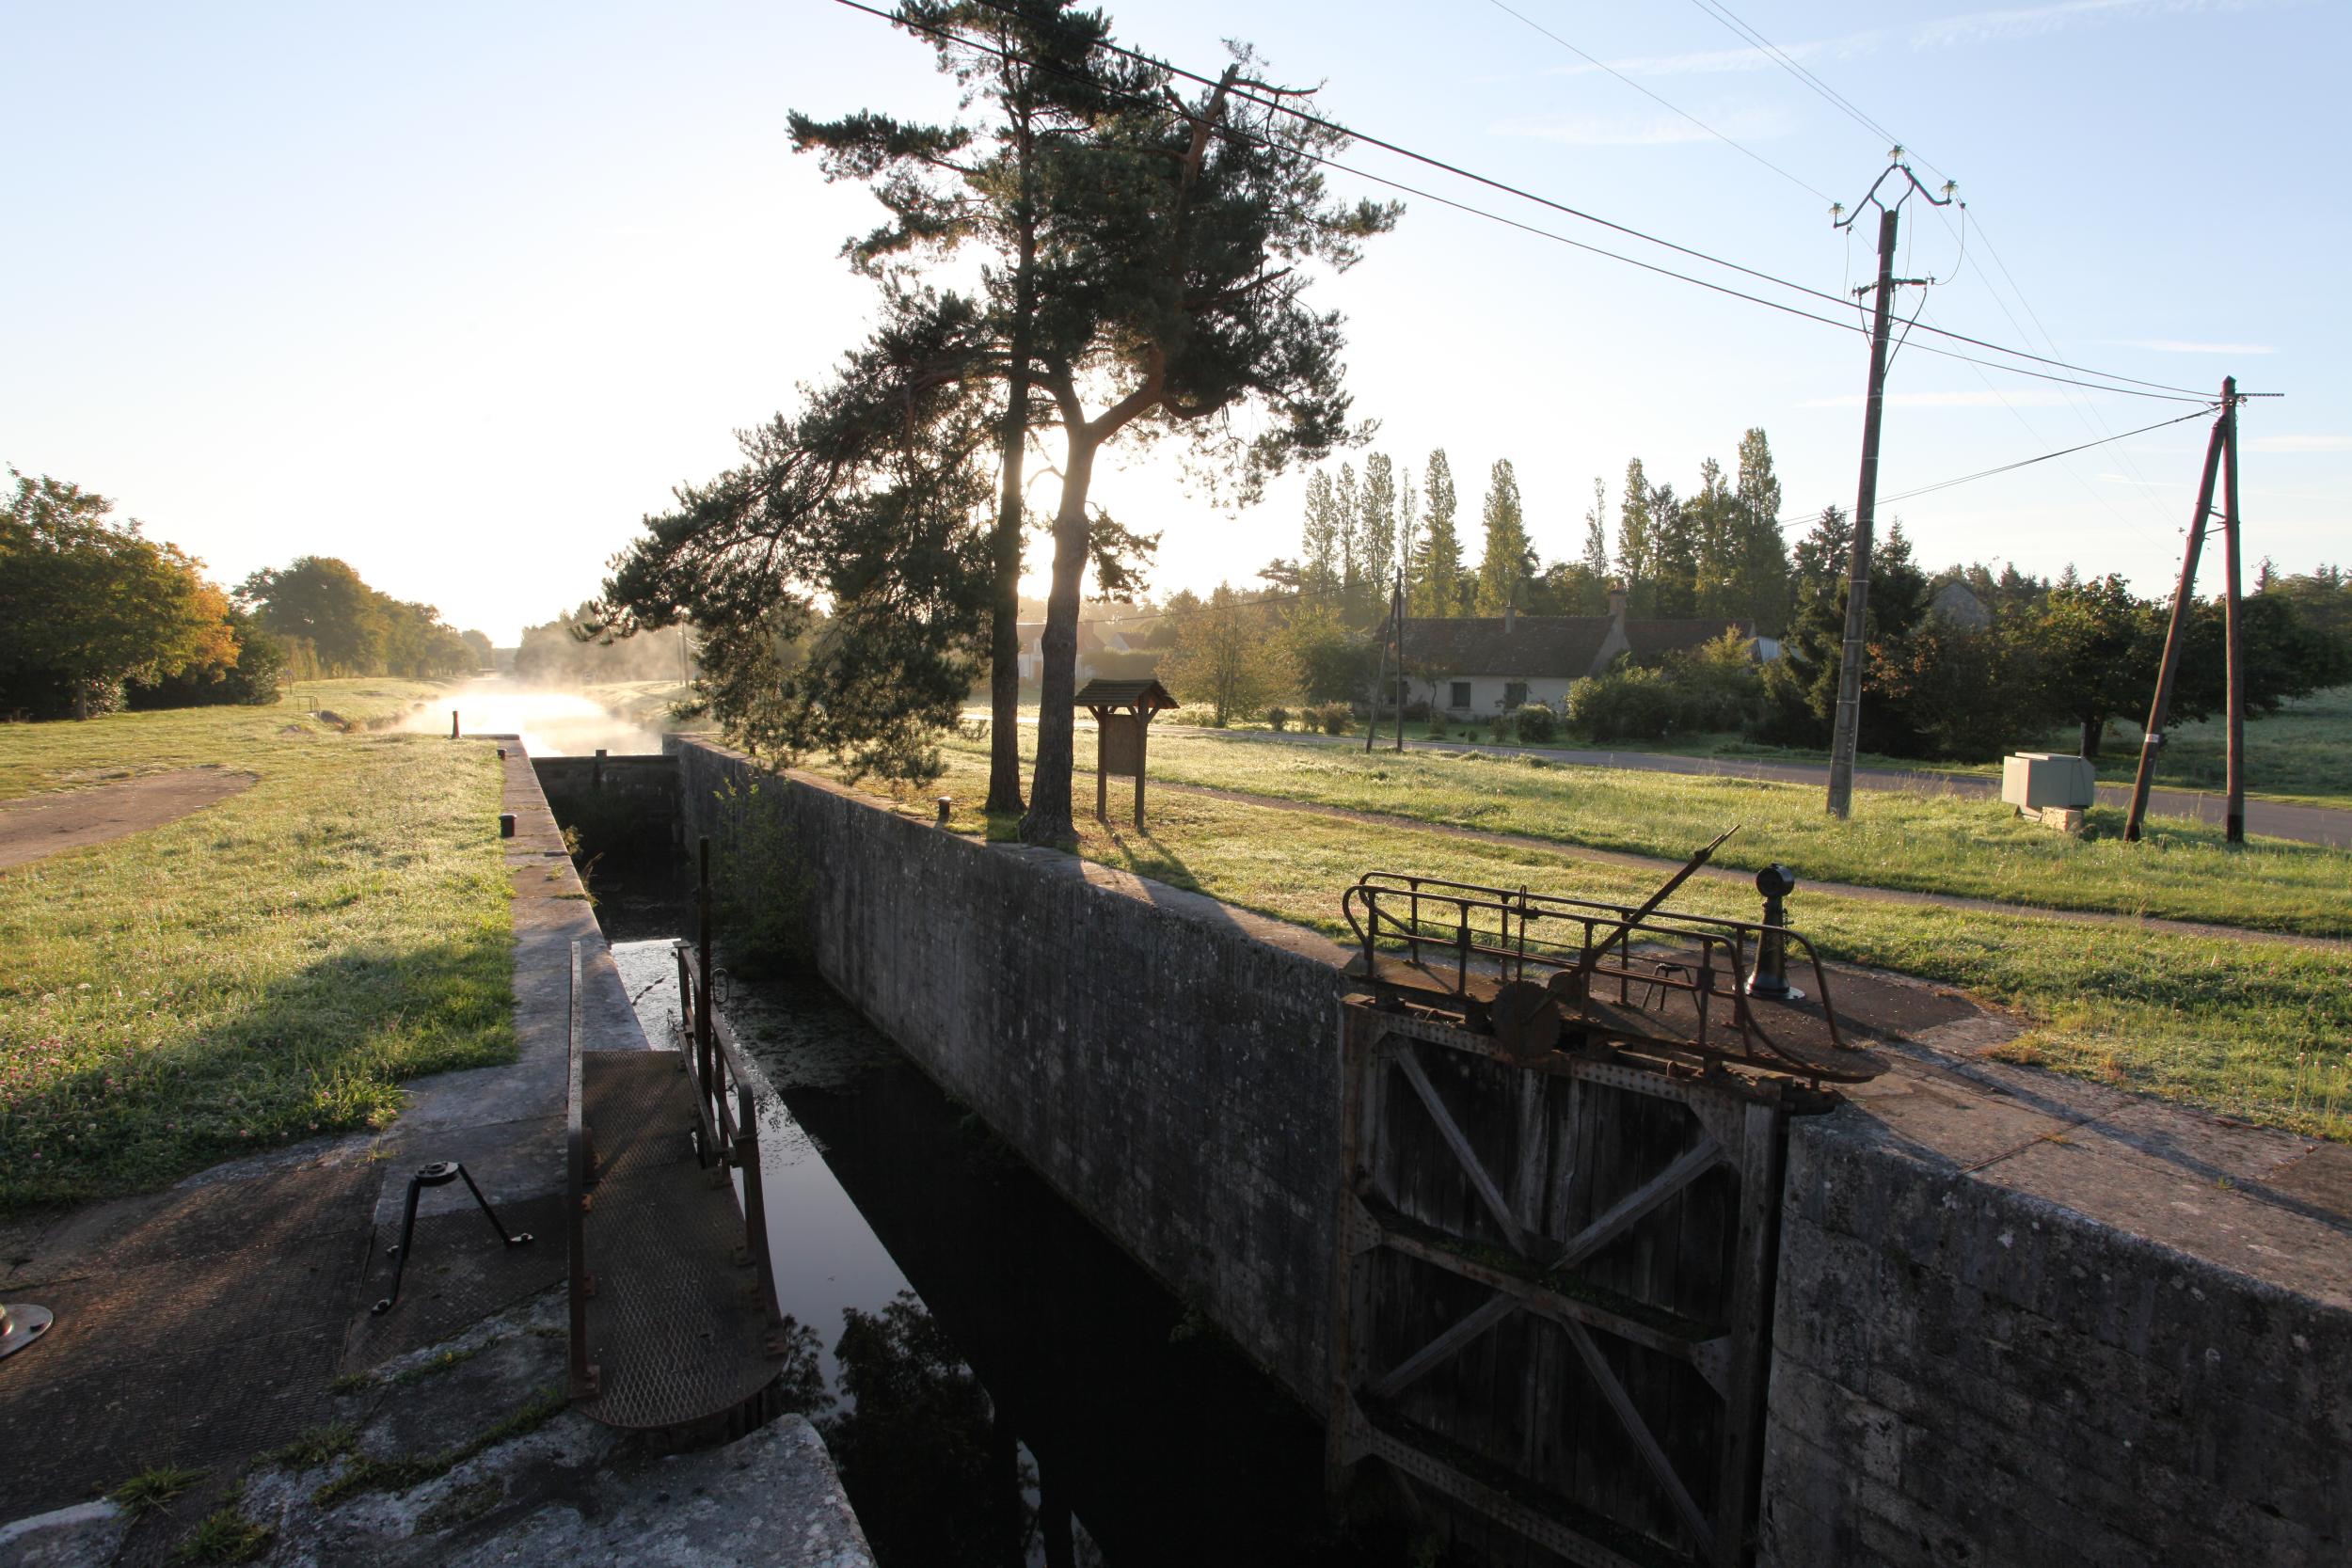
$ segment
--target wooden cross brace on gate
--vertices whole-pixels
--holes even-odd
[[[1711,1568],[1747,1561],[1752,1526],[1778,1177],[1787,1114],[1774,1093],[1740,1080],[1701,1082],[1605,1058],[1560,1056],[1529,1066],[1507,1060],[1493,1041],[1436,1021],[1380,1011],[1363,997],[1342,1007],[1345,1077],[1340,1254],[1335,1274],[1330,1462],[1335,1486],[1358,1459],[1372,1454],[1579,1562],[1613,1565],[1625,1560],[1603,1542],[1465,1473],[1436,1444],[1416,1441],[1402,1396],[1497,1328],[1524,1313],[1557,1329],[1678,1527],[1677,1544]],[[1740,1193],[1729,1220],[1732,1263],[1712,1323],[1700,1323],[1587,1278],[1587,1267],[1718,1169],[1727,1169]],[[1708,1496],[1696,1495],[1657,1436],[1659,1380],[1629,1389],[1602,1340],[1689,1364],[1722,1409]],[[1390,1366],[1370,1365],[1387,1316],[1374,1259],[1384,1251],[1485,1288],[1486,1296]],[[1400,1187],[1387,1180],[1392,1132],[1404,1130],[1386,1092],[1401,1078],[1451,1159],[1451,1170],[1508,1250],[1498,1261],[1491,1241],[1449,1230],[1446,1204],[1415,1213],[1398,1193],[1430,1189],[1426,1171]],[[1604,1206],[1577,1186],[1581,1162],[1597,1191],[1642,1158],[1609,1140],[1629,1096],[1680,1104],[1688,1145]],[[1523,1380],[1528,1399],[1519,1479],[1549,1490],[1536,1459],[1544,1436],[1569,1417],[1558,1380],[1531,1366],[1462,1376]],[[1490,1164],[1430,1072],[1447,1050],[1485,1063],[1465,1069],[1455,1098],[1509,1157]],[[1570,1508],[1636,1528],[1643,1508],[1611,1497],[1565,1497]],[[1473,1400],[1445,1424],[1454,1437],[1485,1408]],[[1621,1156],[1613,1173],[1598,1166],[1612,1148]]]

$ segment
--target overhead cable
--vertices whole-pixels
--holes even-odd
[[[1849,303],[1837,296],[1643,231],[1311,114],[1244,86],[1224,83],[1106,40],[1093,40],[1093,46],[1200,84],[1225,87],[1231,94],[1286,116],[1661,247],[1846,309]],[[1850,325],[1556,233],[1297,148],[1283,149],[1323,166],[1677,279],[1849,331]],[[2179,401],[2201,401],[2210,394],[2082,367],[1941,328],[1923,327],[1938,336],[1999,354],[2104,378],[2103,382],[2077,381],[1921,344],[1921,350],[2020,374],[2124,394]],[[1074,73],[977,39],[883,10],[856,0],[834,0],[838,4],[917,32],[989,55],[1074,78]],[[1283,145],[1230,126],[1227,133],[1271,148]],[[977,0],[979,5],[1018,16],[1004,0]],[[2158,390],[2137,392],[2104,382],[2123,382]],[[1115,95],[1144,103],[1139,94]]]

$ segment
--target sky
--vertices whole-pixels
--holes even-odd
[[[0,163],[15,223],[0,256],[0,460],[96,489],[230,582],[303,553],[342,556],[375,585],[504,642],[583,599],[675,484],[710,478],[736,460],[734,433],[784,410],[863,334],[872,297],[837,254],[878,209],[789,150],[787,111],[946,117],[956,104],[918,41],[832,0],[356,8],[10,3]],[[1921,324],[2169,387],[2278,392],[2243,412],[2245,551],[2296,572],[2352,555],[2352,307],[2328,280],[2352,245],[2340,70],[2352,29],[2343,0],[2074,0],[2010,8],[1740,0],[1730,13],[1900,142],[1931,187],[1954,179],[1966,211],[1905,208],[1899,276],[1931,277]],[[1791,530],[1855,494],[1867,347],[1862,336],[1704,290],[1445,205],[1440,198],[1835,316],[1837,309],[1360,145],[1347,162],[1418,188],[1397,230],[1315,293],[1349,318],[1349,387],[1381,450],[1420,478],[1432,447],[1446,449],[1470,533],[1491,463],[1513,463],[1540,555],[1575,556],[1597,478],[1613,516],[1628,458],[1685,493],[1755,425],[1769,432]],[[1565,205],[1837,296],[1872,275],[1874,235],[1832,227],[1888,165],[1888,142],[1695,0],[1415,0],[1366,5],[1134,0],[1111,8],[1121,41],[1209,72],[1239,37],[1336,120]],[[1966,559],[2126,574],[2142,594],[2169,592],[2194,493],[2206,424],[2189,422],[1889,505],[1931,567]],[[1922,329],[1892,363],[1882,498],[2195,412],[2195,404],[2088,390],[1938,358]],[[1152,589],[1251,586],[1269,558],[1297,553],[1300,477],[1234,514],[1153,457],[1098,473],[1094,498],[1128,526],[1163,534]],[[1341,192],[1398,193],[1335,172]]]

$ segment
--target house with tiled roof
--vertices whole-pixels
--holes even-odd
[[[1708,618],[1629,618],[1623,590],[1612,590],[1607,616],[1531,616],[1509,610],[1502,617],[1407,618],[1403,626],[1407,701],[1427,701],[1434,710],[1460,719],[1483,718],[1532,703],[1559,706],[1576,681],[1599,674],[1623,655],[1647,664],[1674,652],[1696,648],[1723,635],[1728,626],[1745,639],[1755,638],[1752,625]]]

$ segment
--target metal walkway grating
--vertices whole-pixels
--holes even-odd
[[[585,1304],[587,1359],[596,1367],[596,1391],[578,1402],[583,1413],[607,1425],[635,1429],[675,1427],[734,1410],[758,1395],[776,1376],[762,1282],[741,1258],[742,1223],[729,1184],[699,1168],[691,1139],[697,1117],[691,1082],[675,1052],[588,1053],[583,1063],[582,1115],[598,1158],[580,1229],[594,1288]]]

